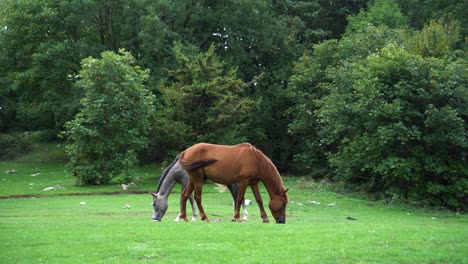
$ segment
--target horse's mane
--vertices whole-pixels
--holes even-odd
[[[268,176],[267,177],[271,179],[274,185],[276,190],[280,191],[284,190],[283,183],[282,179],[276,167],[271,160],[271,159],[266,156],[263,152],[252,145],[251,146],[249,143],[251,152],[256,156],[261,163],[261,169],[264,174]]]
[[[159,180],[158,185],[156,192],[157,193],[158,193],[161,187],[161,186],[169,172],[179,159],[179,154],[170,165],[165,169],[164,170]]]

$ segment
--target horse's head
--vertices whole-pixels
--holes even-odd
[[[288,202],[288,197],[287,193],[288,189],[286,189],[279,195],[270,200],[269,207],[273,216],[278,224],[284,224],[286,221],[286,206]]]
[[[153,218],[152,216],[153,221],[161,221],[161,220],[165,213],[168,207],[168,204],[166,199],[157,193],[151,193],[151,194],[153,198],[152,207],[153,205]]]

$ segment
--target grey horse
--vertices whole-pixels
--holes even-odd
[[[185,188],[189,181],[189,177],[187,172],[182,168],[179,162],[179,156],[177,156],[173,162],[164,170],[159,180],[158,187],[156,191],[151,193],[153,200],[152,204],[153,206],[153,221],[160,221],[166,212],[168,208],[168,197],[176,183],[182,184],[182,190]],[[192,209],[193,214],[192,221],[196,221],[196,217],[198,216],[194,201],[192,193],[189,197],[189,199]],[[238,184],[232,184],[227,186],[232,195],[235,202],[237,196]],[[246,207],[246,201],[244,200],[242,204],[243,210],[243,220],[246,221],[248,220],[248,213]],[[180,221],[179,216],[173,221]]]

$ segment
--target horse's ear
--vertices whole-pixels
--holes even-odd
[[[151,192],[150,194],[155,198],[157,198],[157,193],[155,193]]]

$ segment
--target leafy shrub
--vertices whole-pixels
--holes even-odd
[[[327,152],[326,146],[320,142],[322,138],[318,135],[319,127],[315,114],[314,113],[318,108],[316,101],[325,95],[326,91],[321,87],[320,82],[324,81],[326,66],[332,63],[333,59],[323,58],[325,56],[336,54],[336,49],[337,45],[336,41],[328,41],[321,45],[316,45],[313,57],[305,53],[294,66],[294,74],[290,77],[287,92],[288,99],[296,103],[288,109],[287,113],[292,119],[288,127],[288,133],[293,136],[300,137],[301,140],[295,151],[294,160],[296,168],[294,172],[309,175],[315,178],[324,178],[328,172],[328,165],[325,153]]]
[[[460,27],[457,21],[444,19],[429,22],[423,30],[414,32],[407,29],[406,20],[393,2],[388,0],[373,1],[368,9],[349,19],[350,23],[343,38],[339,40],[330,40],[314,46],[313,54],[305,54],[296,64],[287,89],[289,98],[297,103],[287,112],[293,118],[289,125],[290,134],[301,137],[302,148],[298,148],[294,159],[308,174],[318,178],[328,177],[340,181],[347,186],[387,198],[407,200],[421,204],[467,209],[468,199],[468,186],[466,160],[467,135],[466,131],[468,96],[465,52],[455,49],[460,46]]]
[[[337,144],[337,150],[329,153],[329,161],[336,173],[336,177],[357,185],[363,190],[382,193],[388,196],[396,195],[428,204],[458,208],[466,206],[468,187],[466,160],[467,137],[466,128],[468,97],[467,78],[463,78],[466,65],[463,61],[453,61],[432,58],[428,59],[412,54],[400,47],[390,44],[379,52],[368,56],[364,61],[346,63],[333,72],[334,79],[328,86],[330,93],[322,99],[318,115],[322,126],[321,133],[327,144]]]
[[[367,11],[362,11],[357,15],[350,17],[350,21],[343,39],[338,40],[328,40],[313,46],[313,52],[306,52],[296,63],[288,83],[287,96],[295,104],[287,111],[292,120],[289,124],[289,135],[301,137],[301,142],[295,150],[294,160],[296,166],[301,169],[297,173],[310,175],[315,178],[324,178],[333,174],[326,153],[330,151],[335,151],[337,144],[327,144],[328,138],[335,134],[320,134],[321,125],[316,114],[320,107],[320,100],[331,92],[326,84],[332,82],[336,77],[336,68],[345,63],[355,62],[358,66],[364,58],[386,46],[388,42],[403,43],[409,34],[405,30],[407,22],[396,4],[391,1],[378,0],[372,3]]]
[[[144,147],[147,142],[146,134],[150,126],[150,119],[154,112],[153,102],[155,97],[144,87],[143,83],[148,77],[147,71],[141,69],[137,66],[130,66],[134,63],[134,59],[129,52],[121,51],[119,55],[111,52],[103,52],[101,60],[90,57],[82,61],[81,79],[77,82],[76,86],[85,90],[85,96],[81,101],[81,110],[74,119],[66,124],[66,135],[69,141],[67,151],[70,157],[69,167],[79,184],[107,184],[115,177],[121,175],[128,175],[128,171],[137,161],[137,153]]]

